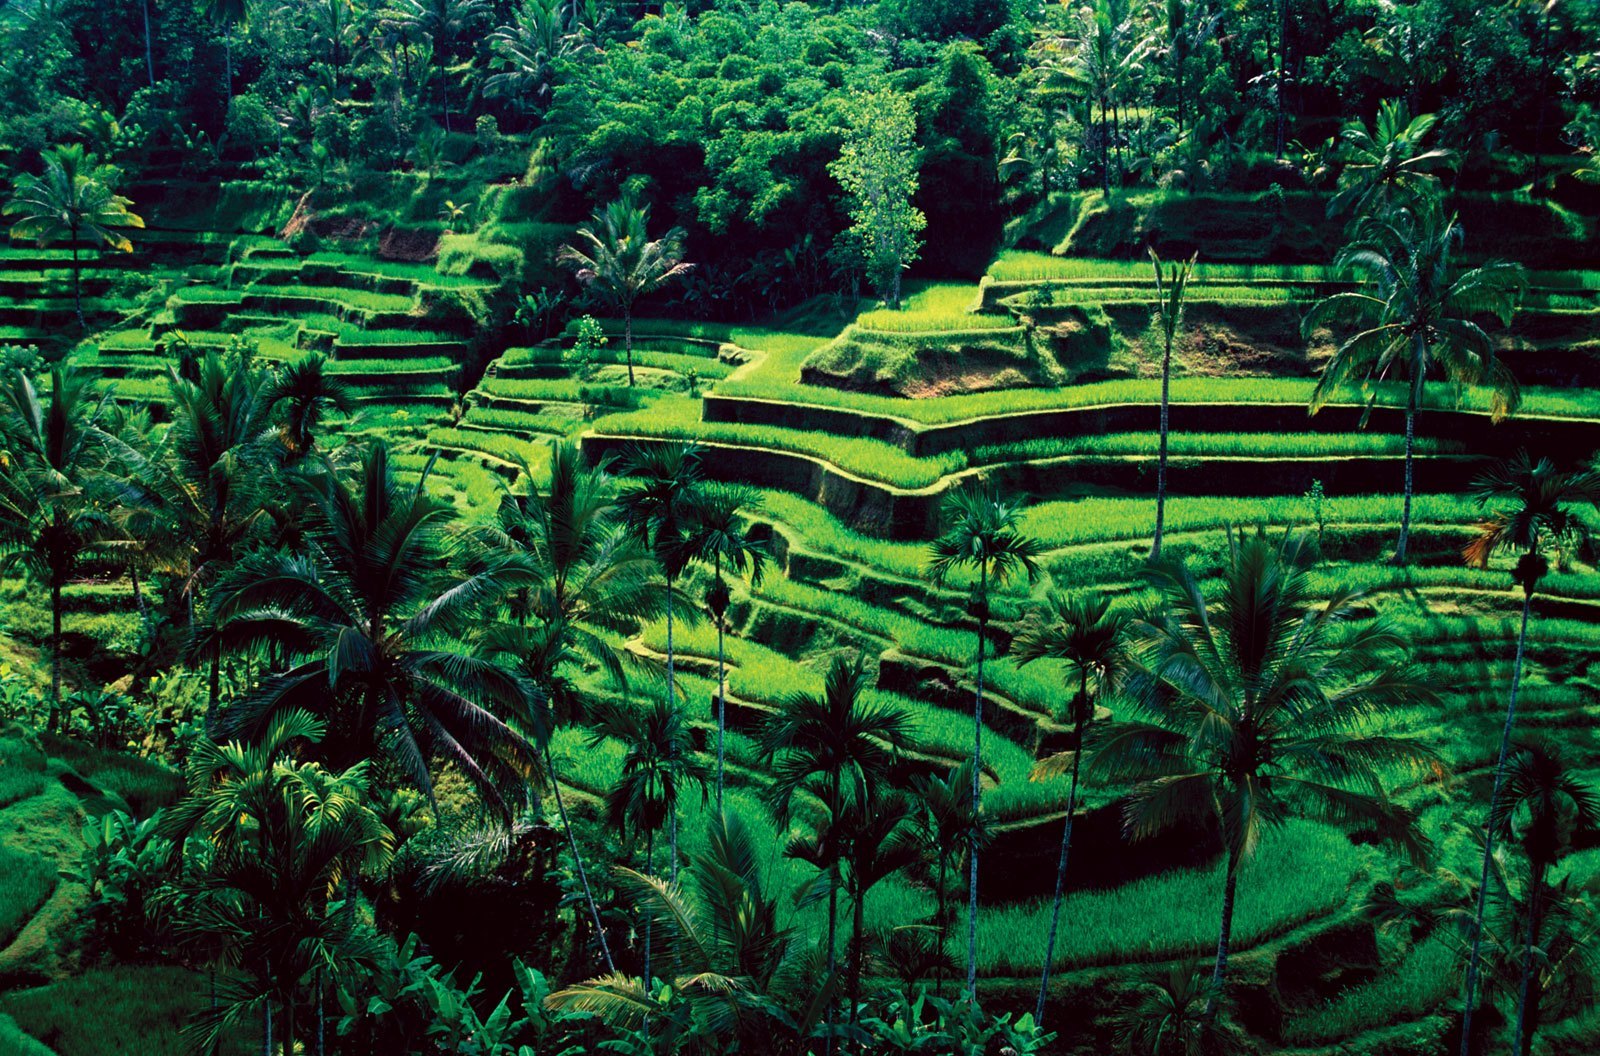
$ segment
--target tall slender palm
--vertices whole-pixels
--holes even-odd
[[[958,569],[975,569],[979,575],[972,601],[978,625],[971,794],[974,814],[981,810],[982,745],[985,660],[991,589],[1022,575],[1030,584],[1037,579],[1039,543],[1022,532],[1023,504],[1019,501],[1003,499],[995,492],[982,488],[964,488],[949,492],[940,510],[946,528],[930,547],[930,569],[936,582],[943,583]],[[967,992],[974,994],[977,958],[978,856],[975,848],[969,854]]]
[[[853,1026],[859,1021],[862,979],[869,941],[865,920],[866,902],[871,890],[880,883],[919,860],[923,851],[915,803],[903,792],[890,788],[878,788],[865,799],[851,801],[846,808],[842,843],[846,850],[842,858],[844,881],[850,893],[852,906],[851,959],[848,977],[849,1022]]]
[[[1530,743],[1517,752],[1508,767],[1504,791],[1490,826],[1503,837],[1520,828],[1520,841],[1529,866],[1525,935],[1520,955],[1521,971],[1512,1056],[1529,1052],[1538,1024],[1542,987],[1537,985],[1535,967],[1536,951],[1540,945],[1549,874],[1564,853],[1571,850],[1572,837],[1579,832],[1593,832],[1600,824],[1600,795],[1582,779],[1553,743]]]
[[[190,381],[169,367],[169,384],[173,399],[173,422],[158,448],[147,454],[125,445],[118,449],[134,491],[127,501],[143,510],[152,530],[165,532],[184,547],[182,588],[197,646],[203,636],[195,615],[198,602],[264,530],[273,501],[273,485],[264,447],[266,373],[210,352],[200,364],[196,378]],[[209,660],[208,718],[215,715],[220,697],[220,642],[212,635],[203,647]]]
[[[114,193],[101,176],[95,157],[79,145],[67,145],[44,152],[42,159],[44,170],[41,176],[24,175],[16,180],[15,193],[0,214],[17,217],[11,228],[11,237],[35,239],[40,245],[65,240],[71,248],[71,269],[75,310],[80,327],[85,325],[81,294],[80,238],[123,252],[132,252],[133,244],[119,229],[139,229],[145,226],[143,219],[131,211],[132,200]]]
[[[1442,148],[1425,149],[1423,145],[1438,120],[1434,114],[1420,114],[1413,118],[1403,100],[1384,100],[1380,106],[1372,131],[1359,121],[1350,122],[1339,134],[1338,155],[1343,164],[1339,191],[1328,201],[1328,217],[1382,215],[1398,203],[1439,193],[1437,170],[1453,162],[1456,152]]]
[[[877,788],[887,783],[898,753],[907,744],[912,728],[910,718],[898,709],[862,699],[869,685],[869,672],[862,657],[849,662],[838,656],[829,668],[821,695],[803,693],[792,696],[764,722],[760,737],[763,756],[774,762],[769,792],[774,809],[781,822],[789,818],[794,798],[805,790],[820,799],[830,830],[838,827],[850,804],[868,802]],[[827,938],[827,971],[831,977],[837,970],[837,869],[830,866]],[[829,840],[831,864],[843,859],[838,840]]]
[[[94,391],[88,377],[63,364],[52,371],[48,392],[41,394],[34,380],[19,369],[0,382],[0,440],[5,445],[0,465],[0,559],[5,567],[19,567],[32,579],[48,589],[51,614],[51,728],[60,720],[63,590],[77,570],[90,544],[110,527],[105,509],[93,499],[93,476],[106,457],[106,435],[101,429],[109,414],[110,394]]]
[[[960,855],[985,845],[991,835],[982,813],[974,810],[970,792],[971,760],[966,760],[942,776],[921,775],[913,779],[913,785],[924,810],[924,837],[937,863],[936,888],[936,915],[940,956],[936,968],[936,992],[942,992],[948,940],[947,873],[953,861],[959,865]]]
[[[408,27],[431,40],[433,61],[437,64],[445,131],[451,131],[451,112],[448,88],[449,65],[459,40],[470,32],[476,24],[493,13],[489,0],[392,0],[387,14],[397,23]]]
[[[520,109],[532,101],[548,99],[555,82],[557,63],[579,47],[579,37],[565,31],[561,9],[563,0],[529,0],[513,16],[513,21],[497,28],[487,39],[492,58],[491,65],[499,71],[484,79],[483,94],[491,98],[508,98]]]
[[[749,576],[752,585],[759,585],[768,553],[765,543],[751,534],[748,513],[759,504],[759,493],[746,487],[721,485],[707,488],[688,535],[687,549],[699,562],[712,566],[713,580],[706,594],[706,607],[717,627],[717,726],[716,801],[718,810],[722,810],[725,761],[725,626],[730,594],[724,571]]]
[[[654,1018],[668,1021],[662,1035],[678,1042],[676,1051],[720,1051],[732,1040],[738,1051],[804,1054],[834,996],[837,977],[814,972],[804,937],[780,925],[779,901],[767,894],[759,866],[761,855],[755,839],[736,813],[712,818],[705,850],[689,861],[687,884],[677,885],[631,870],[618,870],[623,884],[649,922],[653,941],[676,968],[665,1006],[649,985],[615,972],[571,986],[549,996],[551,1007],[592,1013],[616,1030],[634,1032]]]
[[[604,465],[586,469],[576,444],[553,442],[549,486],[542,492],[532,486],[533,474],[525,465],[521,478],[530,483],[525,495],[509,491],[501,498],[495,523],[476,533],[483,550],[515,560],[532,581],[509,595],[507,618],[488,629],[485,642],[494,654],[509,657],[538,689],[542,707],[550,710],[531,723],[535,730],[552,728],[558,718],[580,712],[583,699],[567,674],[574,664],[593,663],[617,686],[627,683],[622,661],[608,634],[627,634],[662,611],[667,601],[655,576],[656,562],[646,547],[614,516],[615,482]],[[545,769],[608,971],[614,971],[608,940],[569,819],[548,740],[544,744]]]
[[[1170,382],[1173,345],[1182,326],[1186,289],[1198,258],[1197,252],[1186,261],[1172,264],[1168,273],[1163,273],[1162,262],[1154,247],[1149,247],[1149,254],[1154,267],[1156,300],[1155,319],[1163,340],[1163,349],[1159,425],[1158,466],[1156,518],[1151,554],[1152,561],[1160,558],[1163,535],[1167,482]]]
[[[620,741],[625,749],[620,777],[606,795],[607,822],[620,831],[630,829],[644,834],[646,843],[646,874],[654,874],[653,837],[676,816],[679,797],[686,785],[699,785],[702,797],[706,796],[708,771],[695,755],[687,722],[675,703],[658,698],[644,709],[623,703],[601,707],[589,746],[598,748],[608,737]],[[647,933],[644,976],[647,984],[651,978],[650,948]]]
[[[1571,507],[1584,504],[1600,507],[1600,472],[1559,470],[1549,459],[1534,460],[1525,452],[1490,468],[1473,484],[1480,506],[1490,511],[1464,555],[1470,564],[1485,568],[1496,551],[1511,550],[1519,554],[1513,574],[1524,595],[1509,695],[1484,834],[1484,849],[1472,930],[1473,939],[1466,977],[1462,1053],[1467,1056],[1475,999],[1490,864],[1496,833],[1493,823],[1498,814],[1514,726],[1533,597],[1549,566],[1543,550],[1548,545],[1565,545],[1586,535],[1585,523]]]
[[[1357,223],[1353,241],[1335,257],[1338,270],[1363,275],[1364,290],[1337,293],[1321,301],[1306,315],[1302,330],[1307,336],[1333,320],[1350,319],[1358,329],[1339,344],[1313,391],[1310,410],[1316,414],[1346,383],[1358,378],[1365,384],[1403,376],[1409,384],[1405,415],[1405,467],[1404,506],[1394,562],[1405,564],[1414,489],[1413,461],[1416,417],[1422,406],[1426,377],[1435,370],[1457,385],[1489,386],[1493,418],[1497,420],[1514,410],[1521,396],[1516,382],[1476,319],[1488,314],[1508,326],[1525,280],[1521,265],[1496,261],[1462,272],[1455,266],[1453,256],[1464,232],[1454,216],[1446,218],[1436,199],[1425,197],[1382,216],[1367,216]]]
[[[313,451],[319,426],[329,412],[351,414],[356,406],[354,391],[344,380],[328,371],[326,357],[314,353],[280,368],[268,383],[262,397],[265,414],[282,408],[282,420],[279,426],[280,438],[290,462],[301,461]]]
[[[164,814],[158,828],[190,862],[183,889],[181,931],[209,939],[240,972],[225,983],[213,1007],[195,1018],[205,1043],[213,1048],[226,1034],[237,1034],[242,1014],[257,1006],[264,1011],[270,1039],[273,1008],[282,1010],[281,1053],[292,1056],[308,1038],[297,1015],[305,980],[320,971],[345,967],[376,948],[355,929],[356,915],[331,905],[357,875],[379,875],[391,862],[396,838],[371,805],[370,759],[338,772],[295,758],[295,750],[321,742],[326,727],[307,712],[296,709],[278,714],[255,745],[197,740],[186,770],[187,796]]]
[[[616,501],[629,530],[654,553],[665,577],[666,653],[666,698],[674,707],[677,703],[674,629],[676,582],[696,553],[688,545],[688,533],[699,518],[705,500],[700,447],[691,443],[665,443],[634,447],[625,454],[623,465],[628,480]],[[677,830],[674,817],[669,830],[672,857],[668,867],[671,879],[677,879]],[[697,619],[692,609],[684,615]]]
[[[1408,812],[1388,799],[1383,790],[1387,777],[1438,773],[1437,759],[1429,749],[1407,738],[1373,733],[1369,725],[1393,708],[1433,700],[1431,690],[1415,680],[1406,663],[1403,636],[1381,623],[1347,626],[1363,595],[1344,588],[1316,607],[1308,578],[1313,551],[1304,535],[1286,535],[1277,546],[1261,535],[1241,540],[1230,536],[1230,551],[1217,602],[1208,601],[1195,574],[1182,562],[1167,559],[1146,571],[1165,606],[1130,629],[1139,648],[1120,698],[1133,718],[1108,723],[1095,746],[1090,771],[1109,779],[1137,780],[1125,803],[1125,825],[1135,839],[1185,820],[1213,819],[1220,827],[1226,861],[1218,942],[1208,1011],[1214,1010],[1226,976],[1240,866],[1255,852],[1262,832],[1295,814],[1369,830],[1417,855],[1425,846]]]
[[[1018,667],[1043,659],[1062,661],[1069,676],[1076,676],[1077,688],[1066,709],[1073,727],[1072,750],[1048,758],[1035,767],[1034,779],[1070,772],[1070,780],[1047,943],[1035,1013],[1035,1024],[1042,1024],[1065,883],[1087,729],[1099,700],[1115,689],[1129,660],[1125,634],[1129,619],[1124,611],[1111,609],[1109,597],[1096,594],[1052,594],[1036,619],[1014,642],[1013,650]]]
[[[286,653],[287,665],[223,711],[215,724],[225,736],[242,736],[265,728],[275,714],[298,707],[329,718],[330,735],[320,749],[333,766],[346,766],[375,754],[387,756],[406,779],[431,793],[430,762],[442,758],[455,766],[496,806],[502,805],[499,787],[532,778],[539,770],[537,748],[506,720],[526,716],[537,691],[523,678],[458,643],[483,610],[518,582],[517,570],[497,567],[466,574],[451,570],[447,532],[450,510],[427,495],[423,479],[408,487],[395,479],[381,441],[365,452],[356,480],[347,483],[329,467],[294,478],[307,529],[308,553],[266,552],[246,557],[223,584],[215,604],[218,642],[229,648],[253,648],[269,642]],[[533,724],[536,739],[549,736],[543,724]]]
[[[598,209],[589,225],[577,229],[577,244],[563,247],[559,258],[575,267],[578,281],[623,314],[629,385],[634,385],[632,317],[636,300],[687,274],[694,266],[683,261],[685,233],[681,228],[672,228],[658,240],[651,241],[648,236],[649,206],[639,204],[629,195]]]
[[[225,60],[224,81],[225,98],[231,103],[233,86],[232,41],[235,30],[247,22],[249,13],[249,0],[203,0],[203,12],[220,30],[224,46],[224,56]]]

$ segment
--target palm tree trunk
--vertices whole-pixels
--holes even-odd
[[[862,971],[866,944],[864,914],[864,901],[867,893],[858,877],[854,894],[852,930],[852,960],[850,972],[849,999],[849,1022],[852,1027],[856,1027],[859,1017]]]
[[[974,818],[981,810],[981,782],[985,645],[987,622],[987,563],[980,567],[979,612],[979,632],[977,649],[974,744],[972,788],[972,802]],[[978,890],[979,855],[977,847],[973,846],[969,853],[969,900],[967,978],[967,995],[970,1001],[975,999],[977,944]]]
[[[81,329],[87,328],[81,301],[81,271],[77,228],[73,227],[71,231],[71,239],[73,291],[76,316]]]
[[[675,678],[674,615],[673,596],[674,578],[670,574],[667,578],[666,616],[667,676],[667,701],[669,709],[676,709]],[[669,829],[670,850],[669,879],[675,884],[678,874],[677,819],[675,799],[671,807]]]
[[[143,0],[142,8],[144,40],[147,64],[147,69],[150,85],[154,87],[155,81],[150,22],[150,5],[149,0]]]
[[[220,698],[220,643],[213,642],[210,652],[208,683],[208,709],[206,717],[208,728],[216,714]]]
[[[1408,400],[1405,422],[1404,489],[1402,518],[1394,561],[1395,565],[1404,565],[1407,560],[1407,551],[1414,493],[1414,466],[1415,420],[1420,407],[1423,383],[1423,360],[1420,337],[1417,351],[1413,354],[1412,367],[1412,382]]]
[[[1212,991],[1208,997],[1204,1012],[1208,1019],[1214,1015],[1225,978],[1232,930],[1238,874],[1243,849],[1234,847],[1229,850],[1226,874],[1218,945],[1212,980]]]
[[[827,930],[827,966],[830,986],[832,986],[837,969],[836,946],[838,884],[837,877],[831,877],[830,881]],[[833,1032],[835,1006],[834,1000],[830,997],[826,1018],[826,1024],[829,1029],[826,1042],[826,1053],[831,1056],[835,1048]]]
[[[645,927],[644,970],[644,983],[647,991],[652,987],[652,965],[651,928],[647,920]],[[646,875],[654,875],[653,858],[653,848],[654,828],[647,831]]]
[[[225,75],[224,82],[226,102],[231,106],[232,93],[233,71],[231,56],[231,42],[233,28],[231,24],[224,28],[223,37],[225,56]]]
[[[582,859],[564,803],[554,766],[553,757],[547,740],[544,748],[548,775],[557,805],[560,821],[568,840],[575,866],[591,915],[608,973],[616,971],[596,902],[584,868]]]
[[[282,1056],[294,1056],[295,1038],[295,1004],[291,995],[286,995],[284,1003],[284,1029],[282,1039]]]
[[[1471,1030],[1482,941],[1483,922],[1494,843],[1494,831],[1491,821],[1495,813],[1503,787],[1507,757],[1514,726],[1533,592],[1530,586],[1525,592],[1511,686],[1496,766],[1489,808],[1484,827],[1485,839],[1472,928],[1472,939],[1466,976],[1460,1056],[1470,1056]]]
[[[1159,420],[1157,502],[1154,535],[1151,551],[1151,561],[1158,560],[1161,554],[1164,524],[1164,512],[1167,484],[1167,467],[1169,444],[1170,414],[1170,372],[1173,338],[1171,327],[1165,327],[1165,346],[1163,362]]]
[[[1110,188],[1109,167],[1110,127],[1107,112],[1107,101],[1103,94],[1100,100],[1101,118],[1101,143],[1102,181],[1103,195],[1108,201],[1110,196]]]
[[[51,596],[52,627],[51,648],[51,709],[47,724],[48,729],[53,733],[60,728],[62,705],[61,680],[62,624],[62,590],[59,581],[53,581],[50,588]]]
[[[625,341],[625,351],[629,386],[634,387],[635,381],[633,359],[633,345],[631,304],[624,305]]]
[[[722,815],[724,807],[723,801],[725,758],[725,660],[723,620],[721,614],[713,613],[717,623],[717,658],[718,670],[717,693],[717,749],[716,800],[718,815]],[[715,559],[715,568],[716,582],[720,585],[722,581],[720,573],[720,553]]]
[[[1063,898],[1076,805],[1085,722],[1081,716],[1075,724],[1074,756],[1067,808],[1058,862],[1051,918],[1034,1019],[1036,1025],[1042,1026]]]
[[[939,850],[939,866],[937,900],[939,947],[939,956],[936,962],[936,994],[942,995],[945,976],[944,968],[948,941],[947,878],[948,853],[942,845]]]
[[[1530,1050],[1537,1018],[1529,1015],[1532,984],[1534,952],[1538,940],[1540,920],[1540,907],[1544,885],[1545,867],[1537,862],[1531,870],[1528,918],[1522,964],[1516,1022],[1513,1038],[1512,1056],[1521,1056]]]
[[[325,1016],[324,1011],[325,989],[319,969],[317,980],[317,1021],[316,1048],[317,1056],[325,1056]]]
[[[264,1050],[265,1056],[274,1056],[273,1047],[272,1010],[270,996],[265,1004],[264,1023]]]
[[[1285,136],[1284,96],[1287,67],[1286,50],[1287,16],[1287,0],[1278,0],[1279,25],[1278,40],[1278,55],[1275,85],[1276,118],[1275,151],[1276,160],[1281,161],[1283,157]]]

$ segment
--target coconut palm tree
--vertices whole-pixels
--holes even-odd
[[[281,1053],[292,1056],[306,1038],[297,1014],[306,978],[344,969],[375,954],[377,944],[356,929],[357,917],[333,903],[347,895],[353,877],[381,875],[392,860],[396,838],[371,804],[370,759],[338,772],[295,757],[295,748],[316,745],[325,736],[326,726],[304,710],[279,712],[255,744],[197,739],[185,771],[186,797],[163,814],[157,829],[187,861],[179,933],[207,938],[239,972],[218,988],[218,1001],[194,1018],[204,1044],[213,1047],[227,1034],[237,1034],[242,1016],[257,1008],[264,1012],[270,1053],[273,1009],[282,1011]]]
[[[51,709],[49,721],[52,731],[61,718],[61,670],[63,593],[94,540],[110,533],[108,509],[94,499],[94,475],[105,462],[107,443],[103,428],[110,414],[110,392],[96,392],[87,376],[64,364],[52,370],[48,392],[41,394],[34,380],[19,369],[0,381],[0,441],[5,446],[0,463],[0,567],[20,568],[28,577],[48,590],[51,619]]]
[[[1045,658],[1062,662],[1069,676],[1076,676],[1077,688],[1066,709],[1073,727],[1072,749],[1042,761],[1031,776],[1036,780],[1069,772],[1070,780],[1052,907],[1052,913],[1034,1021],[1042,1025],[1065,882],[1087,730],[1098,701],[1115,688],[1129,659],[1124,635],[1130,618],[1123,610],[1112,610],[1108,596],[1096,594],[1065,595],[1053,592],[1032,623],[1014,640],[1013,651],[1018,668]]]
[[[699,785],[703,799],[706,795],[708,771],[695,755],[687,722],[675,703],[657,697],[651,705],[640,709],[629,704],[612,703],[601,707],[589,747],[598,747],[611,737],[621,742],[625,750],[620,776],[606,795],[606,819],[618,831],[643,832],[646,843],[645,873],[654,874],[653,848],[655,835],[676,815],[679,796],[686,785]],[[651,977],[650,949],[647,930],[644,975],[647,984]]]
[[[448,88],[449,64],[458,41],[472,30],[475,24],[491,15],[493,9],[489,0],[392,0],[385,16],[399,25],[431,41],[431,54],[437,68],[445,130],[451,132],[451,112]]]
[[[623,315],[629,386],[634,385],[632,317],[636,300],[687,274],[694,266],[683,261],[685,231],[674,227],[656,241],[648,238],[649,206],[638,204],[630,194],[596,211],[590,224],[577,229],[578,244],[563,246],[559,258],[575,267],[578,281]]]
[[[664,575],[666,630],[666,696],[670,704],[677,706],[674,629],[676,581],[696,555],[689,542],[689,533],[701,515],[705,498],[700,448],[695,444],[674,442],[635,446],[627,451],[622,462],[627,481],[617,497],[617,506],[627,526],[641,544],[654,553]],[[672,855],[669,874],[675,880],[677,871],[677,830],[674,820],[669,833]],[[690,619],[698,619],[692,608],[685,613]]]
[[[765,542],[751,535],[748,513],[759,505],[759,492],[740,486],[718,485],[707,487],[686,540],[686,548],[700,563],[712,565],[713,580],[706,594],[706,607],[717,628],[717,732],[716,801],[718,810],[722,810],[725,761],[725,692],[726,688],[724,635],[730,594],[724,572],[748,576],[752,585],[759,585],[768,553]]]
[[[1587,535],[1584,522],[1572,507],[1583,504],[1600,507],[1600,474],[1593,470],[1561,471],[1548,459],[1533,460],[1525,451],[1485,471],[1473,485],[1479,504],[1489,513],[1463,554],[1469,563],[1481,568],[1501,549],[1519,553],[1514,575],[1524,594],[1511,683],[1484,833],[1484,849],[1472,929],[1473,939],[1466,978],[1464,1031],[1470,1028],[1475,998],[1488,880],[1508,756],[1516,719],[1516,712],[1533,597],[1548,568],[1545,547],[1569,545]]]
[[[249,0],[203,0],[203,12],[220,30],[224,46],[225,67],[224,76],[225,99],[231,104],[233,83],[233,70],[231,46],[233,34],[238,27],[246,24],[249,12]]]
[[[815,972],[804,937],[781,925],[778,901],[766,893],[759,865],[761,854],[754,837],[736,813],[711,818],[705,851],[688,861],[687,884],[675,884],[631,870],[618,869],[620,881],[649,922],[654,943],[675,971],[664,1000],[645,982],[614,972],[558,991],[547,1000],[552,1008],[591,1013],[617,1031],[636,1032],[648,1021],[664,1023],[656,1040],[660,1051],[721,1052],[731,1044],[739,1050],[798,1056],[816,1034],[836,991],[836,975]]]
[[[336,767],[381,754],[410,782],[431,794],[430,762],[445,759],[473,782],[492,805],[504,809],[499,787],[533,778],[539,770],[538,748],[506,720],[529,717],[537,691],[527,680],[459,643],[485,607],[530,578],[524,571],[500,566],[460,574],[449,567],[449,508],[428,496],[424,479],[406,487],[390,472],[387,448],[379,441],[365,452],[355,481],[346,481],[328,467],[292,478],[307,531],[308,552],[260,552],[240,561],[214,600],[217,644],[233,650],[271,644],[285,652],[288,665],[222,711],[215,724],[225,737],[257,733],[286,709],[302,708],[328,718],[331,735],[320,745],[323,756]],[[531,721],[535,740],[548,737],[548,728]]]
[[[86,325],[81,298],[80,238],[123,252],[132,252],[133,245],[120,229],[143,229],[145,221],[131,211],[132,200],[114,193],[102,178],[96,159],[80,145],[66,145],[44,152],[42,159],[44,170],[41,176],[23,175],[16,180],[14,195],[0,214],[17,217],[11,228],[11,237],[33,239],[41,245],[65,240],[71,248],[71,269],[75,310],[80,328]]]
[[[474,538],[485,553],[514,560],[530,580],[507,596],[506,617],[486,631],[485,644],[492,654],[509,659],[538,688],[541,713],[528,721],[534,730],[553,728],[559,718],[581,713],[584,699],[568,675],[574,665],[593,664],[615,685],[626,686],[624,665],[610,635],[624,635],[663,612],[667,599],[655,575],[657,564],[647,548],[615,515],[616,485],[605,464],[586,469],[575,443],[552,443],[549,486],[541,493],[531,482],[536,479],[528,466],[522,468],[521,479],[529,483],[526,493],[506,492],[501,498],[494,525],[479,529]],[[544,743],[545,769],[608,971],[615,970],[601,917],[567,813],[548,739]]]
[[[1160,559],[1163,534],[1166,496],[1169,431],[1169,407],[1172,352],[1175,339],[1182,326],[1185,294],[1199,254],[1192,254],[1188,260],[1171,265],[1169,273],[1164,274],[1160,257],[1152,245],[1148,251],[1154,267],[1156,301],[1155,320],[1163,340],[1163,351],[1159,425],[1157,497],[1155,528],[1151,552],[1151,560]]]
[[[267,384],[262,397],[265,415],[281,408],[283,413],[279,428],[280,439],[289,461],[298,462],[310,454],[315,446],[317,429],[330,411],[349,415],[355,408],[354,391],[344,380],[328,371],[326,358],[318,354],[312,354],[280,368]]]
[[[1513,1043],[1513,1056],[1529,1053],[1538,1024],[1542,990],[1534,970],[1546,905],[1549,873],[1572,847],[1572,837],[1579,832],[1592,833],[1600,824],[1600,795],[1580,777],[1555,744],[1536,742],[1523,746],[1508,764],[1504,789],[1489,827],[1505,838],[1520,830],[1520,840],[1529,868],[1525,935],[1520,953],[1521,969]]]
[[[173,367],[168,370],[174,420],[158,445],[148,452],[126,443],[116,447],[127,487],[124,506],[138,511],[145,537],[161,536],[175,544],[170,563],[179,569],[194,648],[209,661],[208,719],[215,716],[220,696],[220,642],[196,621],[196,605],[248,547],[263,536],[273,511],[274,483],[265,444],[267,374],[237,360],[229,362],[213,351],[200,362],[195,380],[184,379]]]
[[[1183,562],[1167,559],[1147,570],[1147,580],[1163,599],[1163,609],[1129,628],[1138,649],[1118,699],[1131,717],[1107,723],[1095,745],[1090,771],[1105,779],[1137,781],[1125,802],[1125,826],[1138,839],[1180,822],[1213,820],[1220,828],[1226,863],[1210,1012],[1225,982],[1240,868],[1256,849],[1263,831],[1295,815],[1366,830],[1419,856],[1425,847],[1409,813],[1384,795],[1386,778],[1440,773],[1433,752],[1409,738],[1370,733],[1369,720],[1391,709],[1433,700],[1433,693],[1407,668],[1403,636],[1381,623],[1347,626],[1363,595],[1343,588],[1316,606],[1307,576],[1314,552],[1305,535],[1286,534],[1276,546],[1262,534],[1240,540],[1230,533],[1229,553],[1217,602],[1207,600],[1194,573]]]
[[[795,797],[804,791],[820,801],[827,822],[817,829],[830,834],[818,842],[826,860],[817,862],[828,874],[827,974],[831,977],[836,970],[838,872],[835,866],[842,858],[841,823],[850,804],[870,802],[876,789],[888,783],[899,751],[907,745],[912,728],[910,717],[900,710],[863,699],[869,684],[869,671],[859,655],[853,662],[836,656],[826,675],[822,694],[799,693],[790,697],[764,722],[760,736],[762,756],[772,762],[771,803],[781,823],[787,823]]]
[[[971,794],[974,814],[981,810],[981,787],[984,678],[990,590],[1022,575],[1030,584],[1037,579],[1039,544],[1022,531],[1023,505],[1018,501],[1002,499],[996,492],[982,488],[962,488],[949,492],[942,505],[941,516],[946,528],[930,547],[930,569],[936,582],[942,584],[959,569],[975,569],[979,576],[972,599],[978,626]],[[978,857],[975,847],[969,854],[969,879],[967,991],[972,994],[976,977]]]
[[[924,811],[923,824],[924,841],[937,861],[936,896],[936,914],[940,957],[936,970],[936,993],[943,990],[945,955],[948,940],[947,873],[953,862],[958,866],[960,855],[985,846],[991,833],[982,814],[974,810],[970,792],[971,760],[966,760],[943,775],[919,775],[911,782]]]
[[[1438,120],[1434,114],[1420,114],[1413,118],[1404,100],[1383,100],[1371,131],[1360,121],[1349,122],[1340,133],[1337,152],[1343,164],[1338,191],[1328,202],[1327,216],[1380,216],[1399,203],[1422,197],[1436,196],[1439,190],[1438,170],[1454,162],[1457,153],[1445,148],[1425,149],[1423,145]]]
[[[1307,336],[1334,320],[1349,319],[1357,329],[1338,345],[1313,391],[1310,409],[1315,414],[1349,381],[1360,378],[1362,385],[1404,376],[1406,381],[1404,506],[1394,562],[1405,563],[1414,488],[1413,461],[1415,425],[1428,375],[1436,371],[1455,384],[1490,388],[1492,415],[1496,421],[1513,411],[1519,401],[1518,383],[1496,354],[1492,341],[1475,319],[1491,314],[1508,326],[1525,280],[1521,265],[1495,261],[1461,272],[1452,260],[1464,234],[1454,215],[1446,219],[1436,199],[1424,197],[1382,216],[1366,216],[1356,226],[1353,240],[1335,257],[1338,270],[1362,275],[1365,289],[1332,294],[1307,314],[1302,329]]]

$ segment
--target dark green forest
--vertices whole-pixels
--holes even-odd
[[[721,1056],[1265,1056],[1580,1056],[1600,1051],[1600,19],[1596,0],[881,0],[877,3],[543,0],[0,0],[0,1052],[32,1056]]]

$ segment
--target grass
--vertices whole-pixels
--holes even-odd
[[[10,944],[53,891],[58,880],[58,866],[52,858],[26,852],[0,843],[0,875],[6,879],[0,887],[0,950]]]
[[[1220,861],[1211,868],[1176,870],[1108,890],[1069,894],[1063,905],[1064,926],[1058,936],[1055,965],[1067,967],[1161,959],[1208,951],[1215,946],[1224,865]],[[1239,879],[1234,932],[1236,949],[1243,949],[1328,912],[1345,902],[1368,856],[1337,831],[1310,822],[1292,822],[1269,832]],[[979,933],[980,970],[987,975],[1025,975],[1036,973],[1043,958],[1050,905],[1047,901],[985,910]],[[951,932],[964,935],[964,926]]]
[[[1282,1039],[1290,1045],[1305,1046],[1331,1042],[1359,1032],[1420,1017],[1438,1007],[1459,989],[1458,980],[1462,957],[1457,940],[1443,936],[1428,939],[1406,953],[1399,963],[1368,982],[1349,988],[1330,1001],[1286,1020]]]
[[[188,1056],[194,1041],[181,1031],[191,1014],[205,1005],[208,984],[205,975],[177,967],[155,966],[96,967],[72,978],[42,986],[0,994],[0,1012],[12,1017],[23,1031],[46,1045],[58,1056]],[[252,1023],[225,1036],[221,1050],[227,1056],[243,1056],[260,1050],[259,1032]]]
[[[862,312],[854,321],[861,329],[900,333],[954,332],[1013,328],[1016,324],[1009,315],[1001,313],[980,313],[973,311],[981,293],[976,285],[945,283],[911,283],[900,309],[884,308]]]

